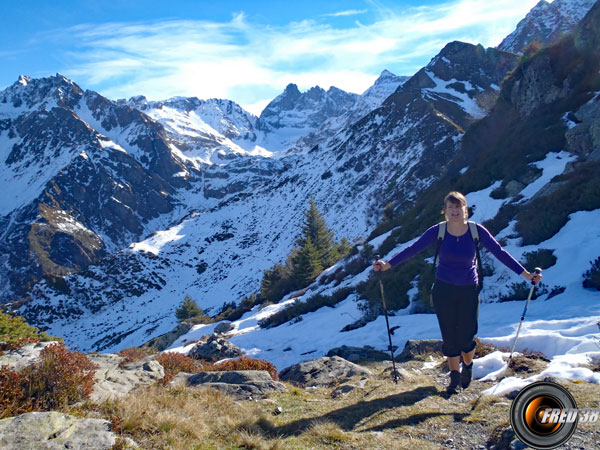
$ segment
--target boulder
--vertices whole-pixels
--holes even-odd
[[[279,375],[281,380],[298,384],[306,387],[315,386],[327,386],[331,384],[346,381],[354,377],[368,378],[372,377],[372,372],[338,356],[332,357],[324,357],[309,361],[293,365],[282,370]]]
[[[234,327],[230,321],[224,321],[220,323],[214,328],[214,333],[217,334],[224,334],[234,329]]]
[[[192,328],[192,324],[186,322],[182,322],[177,325],[173,330],[165,334],[159,336],[147,342],[142,345],[143,348],[153,348],[160,352],[166,349],[172,345],[179,337],[185,334]]]
[[[343,346],[334,348],[329,351],[326,356],[330,357],[334,356],[338,356],[351,362],[366,361],[381,361],[390,359],[390,355],[374,348],[374,347],[368,345],[363,347],[356,347],[343,345]]]
[[[116,442],[116,435],[111,432],[111,425],[109,421],[98,419],[78,419],[70,415],[52,411],[53,412],[33,412],[10,418],[0,420],[0,448],[5,450],[72,449],[81,449],[90,450],[111,449]]]
[[[108,399],[123,397],[139,387],[155,383],[159,380],[164,377],[164,369],[157,361],[147,358],[140,361],[127,363],[123,364],[124,358],[113,354],[89,354],[88,358],[99,366],[94,377],[96,383],[93,391],[89,399],[94,402],[101,402]]]
[[[280,382],[273,380],[267,371],[253,370],[245,371],[224,371],[202,372],[190,376],[187,380],[187,385],[192,386],[201,386],[216,389],[234,397],[243,400],[255,398],[263,398],[272,392],[281,392],[286,391],[286,387]]]
[[[19,370],[38,361],[42,350],[51,344],[55,344],[58,342],[42,342],[38,343],[28,344],[18,349],[7,352],[4,355],[0,356],[0,366],[8,366],[9,368]]]
[[[210,361],[214,361],[226,358],[235,358],[243,355],[242,350],[238,347],[224,338],[217,335],[211,335],[202,340],[193,347],[188,354],[191,358],[197,359],[201,359]]]
[[[398,356],[397,361],[402,362],[416,359],[421,360],[430,355],[437,354],[441,357],[442,355],[442,340],[408,340],[401,354]]]

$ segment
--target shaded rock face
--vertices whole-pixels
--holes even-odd
[[[215,327],[214,332],[216,334],[223,334],[228,332],[234,329],[234,326],[228,321],[224,321]]]
[[[325,357],[297,364],[284,369],[279,373],[280,380],[296,383],[303,386],[327,386],[331,384],[347,380],[354,377],[371,377],[372,373],[368,370],[337,356]]]
[[[187,385],[194,386],[199,386],[211,388],[221,391],[238,399],[258,398],[262,398],[273,392],[283,392],[287,390],[281,382],[273,381],[268,371],[250,370],[248,371],[225,371],[203,372],[190,376],[187,380]]]
[[[188,354],[192,358],[213,361],[226,358],[235,358],[243,355],[242,350],[234,344],[223,338],[216,335],[211,335],[203,342],[199,342],[192,348]]]
[[[99,366],[95,373],[94,377],[95,383],[93,392],[90,396],[90,400],[97,403],[125,396],[137,388],[155,383],[164,377],[164,369],[158,362],[149,358],[139,361],[122,364],[123,358],[112,354],[89,354],[88,358]]]
[[[153,348],[160,352],[166,349],[172,345],[179,337],[187,333],[192,327],[192,325],[188,323],[183,322],[180,323],[170,332],[157,337],[145,343],[142,347],[149,348]]]
[[[417,359],[423,359],[423,357],[436,353],[442,355],[441,349],[442,349],[442,340],[417,340],[419,341],[408,340],[405,345],[404,349],[398,357],[398,361],[402,362]]]
[[[60,449],[89,450],[110,450],[116,442],[116,435],[111,432],[110,421],[98,419],[78,419],[73,416],[56,412],[33,412],[14,417],[0,420],[0,448],[7,450],[56,450]]]
[[[338,356],[348,361],[356,363],[356,362],[365,360],[378,361],[386,360],[390,358],[390,355],[374,348],[373,346],[356,347],[343,345],[345,346],[333,348],[325,355],[329,357]]]
[[[569,128],[565,135],[567,142],[568,151],[580,155],[588,155],[591,160],[600,161],[600,95],[596,95],[592,100],[585,104],[575,112],[566,117]]]

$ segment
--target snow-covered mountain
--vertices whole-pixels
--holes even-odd
[[[0,245],[3,261],[0,271],[2,297],[14,299],[24,296],[33,283],[43,277],[61,277],[80,270],[105,255],[143,236],[149,223],[175,207],[176,201],[172,196],[176,190],[187,186],[193,169],[170,151],[163,127],[141,112],[123,105],[118,105],[91,91],[84,91],[73,82],[60,75],[41,79],[20,78],[16,83],[0,93],[0,183],[4,193],[1,215],[2,232]]]
[[[163,101],[149,101],[143,96],[137,96],[125,101],[119,102],[144,112],[163,125],[166,129],[172,142],[184,156],[194,162],[199,167],[203,164],[224,163],[234,155],[257,155],[270,156],[274,153],[261,146],[264,142],[264,133],[256,130],[256,123],[258,118],[246,111],[233,101],[220,99],[201,100],[197,98],[178,97]]]
[[[411,77],[397,76],[385,69],[372,86],[360,95],[356,97],[354,104],[345,110],[342,114],[330,116],[320,123],[317,128],[297,140],[292,147],[287,150],[286,154],[304,154],[317,146],[322,145],[328,140],[344,128],[349,127],[372,111],[381,106],[386,99],[392,94],[405,82]]]
[[[504,51],[521,52],[531,43],[536,41],[544,46],[554,42],[567,33],[573,30],[594,4],[597,0],[555,0],[551,2],[540,0],[538,4],[519,22],[514,32],[505,38],[498,47]]]
[[[175,326],[174,309],[187,293],[210,312],[215,312],[225,303],[236,301],[257,290],[264,270],[285,259],[299,234],[302,212],[312,194],[338,240],[345,235],[350,241],[367,236],[377,224],[385,205],[392,200],[400,208],[410,205],[420,193],[443,174],[445,164],[457,150],[464,131],[471,123],[485,114],[485,106],[478,103],[482,94],[496,95],[497,86],[516,61],[514,54],[461,43],[451,43],[428,66],[401,86],[379,107],[356,122],[342,128],[323,143],[305,152],[274,159],[232,152],[226,164],[204,164],[198,169],[185,159],[185,150],[176,148],[182,134],[167,117],[160,119],[164,127],[146,116],[155,127],[161,127],[169,155],[182,161],[181,178],[189,183],[170,195],[175,208],[161,217],[162,223],[171,220],[170,227],[156,227],[152,235],[104,258],[80,273],[60,280],[60,288],[45,281],[33,287],[30,300],[21,311],[33,323],[49,326],[51,331],[82,349],[108,350],[118,348],[127,336],[142,342]],[[146,111],[156,117],[166,108],[144,102],[150,106]],[[174,109],[196,111],[200,108],[186,101]],[[472,76],[466,66],[468,58],[473,58],[471,70],[479,75]],[[186,116],[175,116],[179,124]]]

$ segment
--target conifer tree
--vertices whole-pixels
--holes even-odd
[[[346,237],[344,237],[338,242],[337,247],[337,253],[339,258],[343,258],[347,256],[350,252],[352,250],[352,246]]]
[[[311,283],[323,269],[319,252],[315,245],[313,244],[311,236],[307,235],[304,239],[304,245],[298,252],[293,261],[293,270],[292,277],[296,287],[303,287]]]
[[[176,316],[179,321],[181,321],[205,314],[204,311],[197,305],[196,301],[191,298],[188,293],[184,299],[180,306],[176,310]]]
[[[264,271],[260,289],[260,297],[265,301],[273,302],[279,300],[285,292],[289,292],[290,284],[289,280],[290,276],[290,273],[284,264],[275,264],[273,268],[265,270]]]
[[[311,197],[309,203],[309,208],[303,212],[304,216],[304,223],[302,229],[302,236],[297,239],[297,244],[301,249],[305,248],[308,237],[312,242],[312,244],[315,248],[322,267],[328,267],[337,260],[337,249],[334,243],[333,234],[328,228],[317,207],[313,197]]]

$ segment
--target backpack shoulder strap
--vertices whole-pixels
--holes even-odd
[[[438,232],[436,250],[434,260],[434,268],[437,266],[439,253],[446,231],[446,224],[448,224],[444,221],[445,222],[440,222],[438,225]]]
[[[476,223],[472,221],[468,221],[468,224],[471,235],[473,239],[477,246],[479,243],[479,235]]]
[[[443,240],[445,235],[446,230],[446,226],[447,222],[445,221],[438,223],[438,235],[437,237],[438,241]]]
[[[476,259],[478,279],[478,291],[480,292],[483,288],[483,280],[484,276],[483,271],[480,252],[480,244],[479,235],[476,223],[472,221],[468,221],[469,229],[476,248]]]

